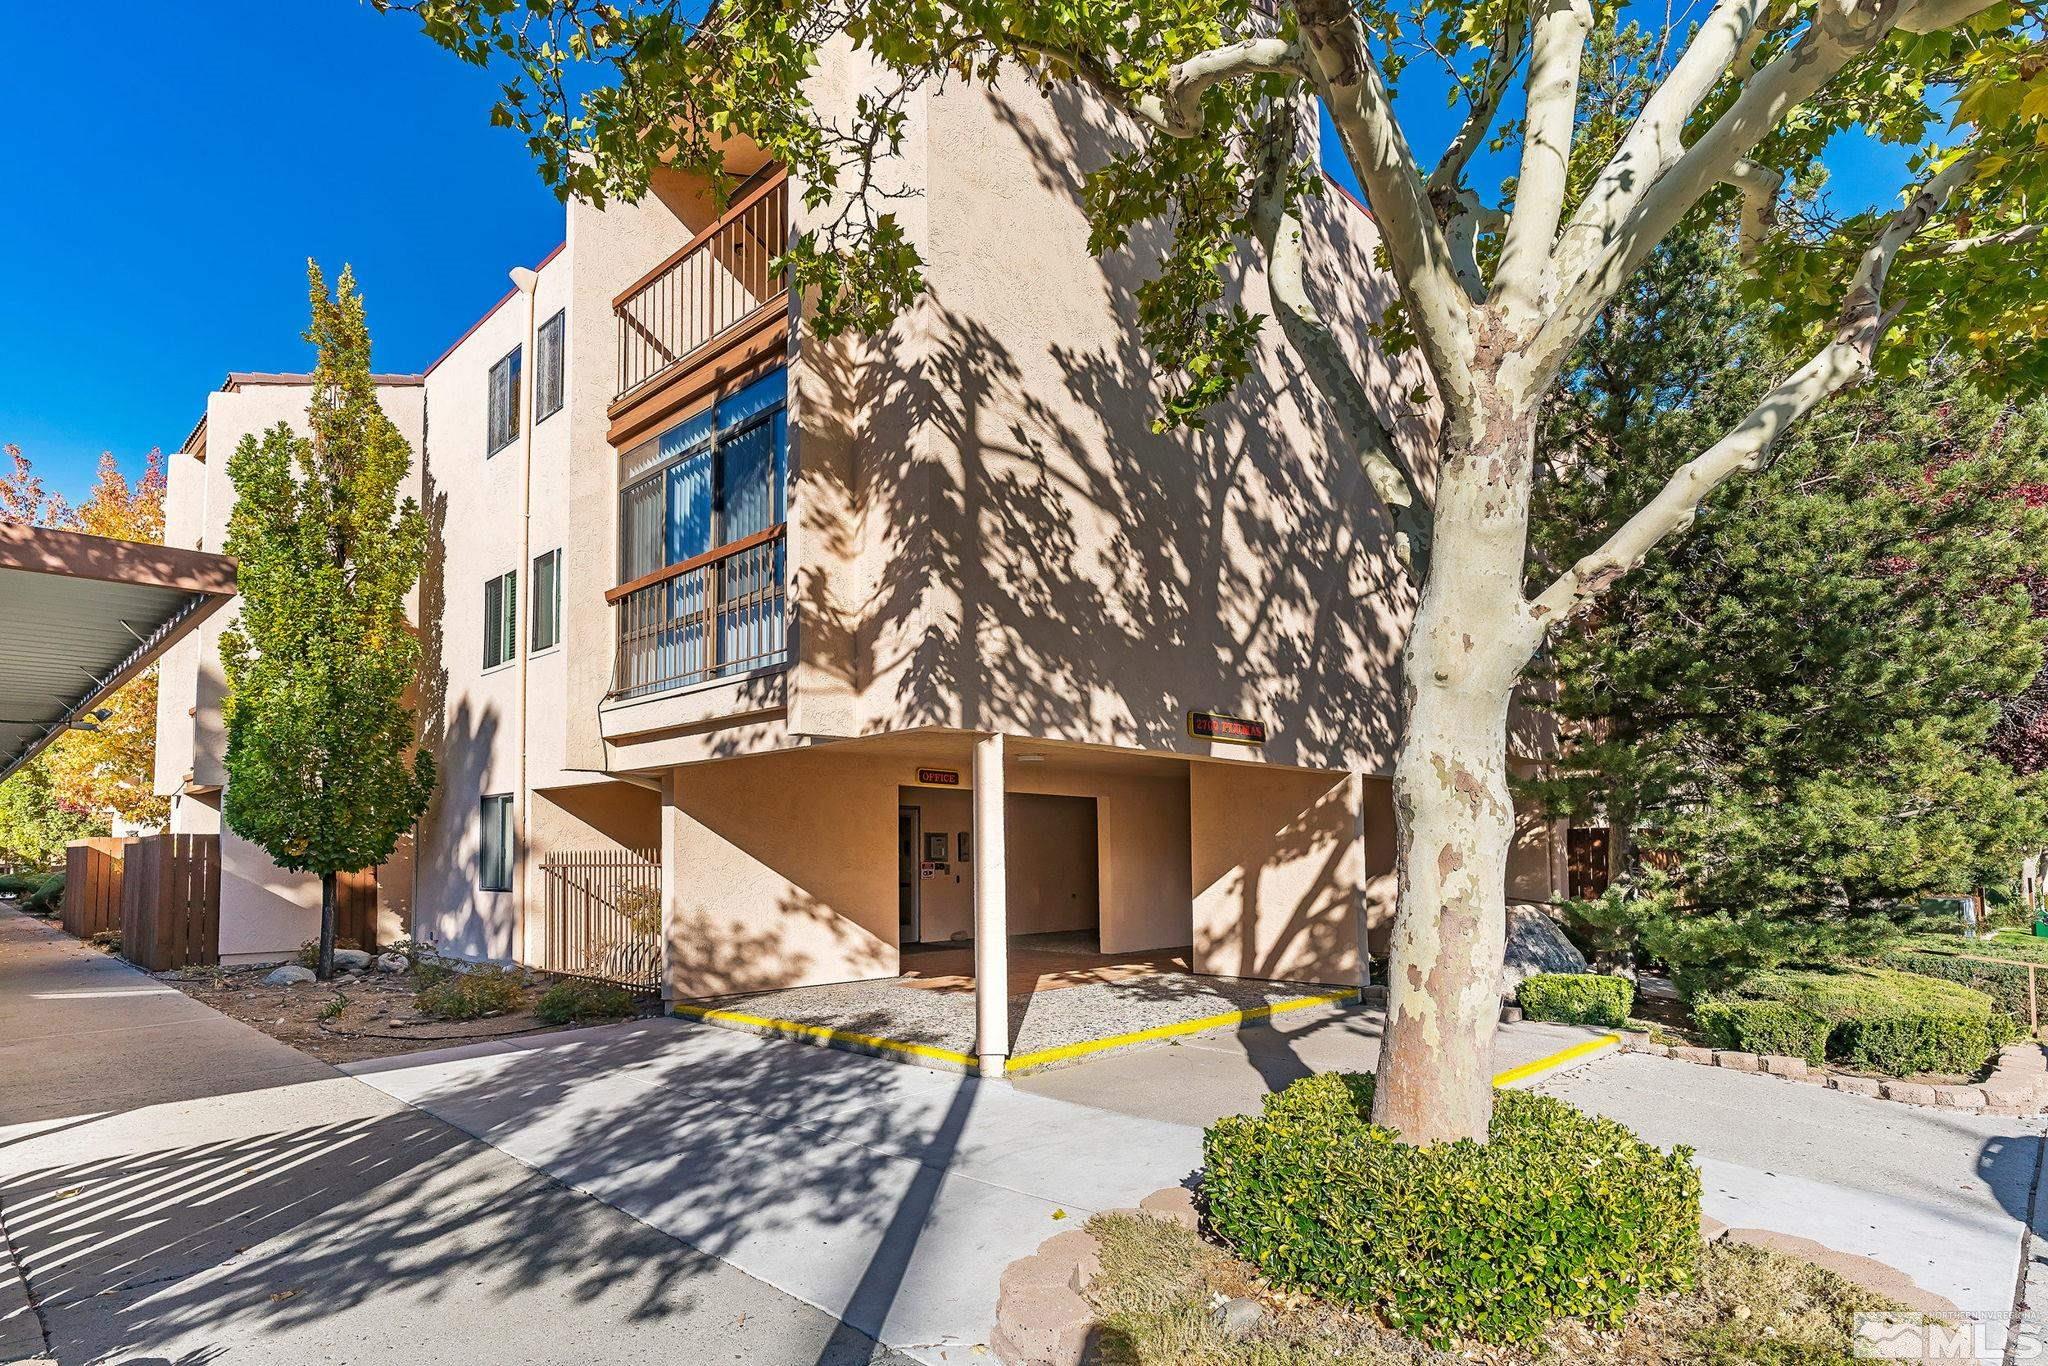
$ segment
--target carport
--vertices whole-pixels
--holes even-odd
[[[91,712],[236,594],[236,564],[227,556],[0,521],[0,638],[8,644],[0,670],[0,781],[31,760],[68,728],[93,725]]]

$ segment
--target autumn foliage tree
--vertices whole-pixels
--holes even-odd
[[[401,492],[414,453],[379,405],[370,369],[370,339],[351,271],[344,269],[331,293],[316,265],[308,264],[312,321],[306,338],[318,348],[304,437],[282,422],[260,436],[245,436],[228,461],[235,495],[224,549],[239,562],[240,616],[220,639],[227,684],[224,819],[236,833],[265,849],[280,867],[319,874],[323,897],[316,973],[324,980],[333,974],[336,875],[385,863],[425,809],[434,781],[434,762],[417,743],[417,722],[406,695],[416,679],[420,648],[405,609],[424,562],[427,526],[417,501]]]
[[[1403,660],[1405,712],[1394,774],[1399,860],[1388,1021],[1373,1114],[1414,1143],[1486,1136],[1512,828],[1506,743],[1510,694],[1549,635],[1691,522],[1714,489],[1765,467],[1779,438],[1832,395],[1879,370],[1910,370],[1931,341],[1959,345],[2005,376],[2040,379],[2048,274],[2039,269],[2048,195],[2041,144],[2048,93],[2039,9],[2002,0],[1717,0],[1700,10],[1628,11],[1583,0],[1112,0],[1083,4],[1012,0],[838,1],[378,0],[417,15],[429,37],[468,60],[513,68],[493,118],[524,133],[546,177],[565,195],[638,197],[659,165],[720,177],[727,141],[742,137],[788,167],[812,221],[784,254],[815,334],[885,327],[922,289],[921,260],[874,174],[904,143],[912,94],[944,80],[1082,88],[1121,119],[1125,150],[1088,172],[1084,194],[1099,252],[1167,242],[1138,298],[1140,325],[1166,379],[1165,421],[1191,421],[1233,389],[1265,324],[1278,325],[1304,384],[1319,392],[1389,516],[1419,599]],[[1739,216],[1752,271],[1772,286],[1788,368],[1577,561],[1528,590],[1529,514],[1543,404],[1589,328],[1663,241],[1695,214]],[[1304,199],[1323,192],[1310,131],[1324,118],[1371,204],[1384,272],[1399,295],[1381,336],[1417,350],[1429,373],[1436,445],[1411,461],[1322,309],[1344,267],[1311,255],[1298,220]],[[1856,128],[1915,149],[1897,197],[1866,211],[1816,216],[1787,210],[1835,136]],[[1421,147],[1397,108],[1396,88],[1417,53],[1446,73],[1462,120],[1448,137]],[[851,98],[815,105],[807,80],[827,48],[859,50],[873,74]],[[1617,68],[1639,93],[1618,111],[1603,106]],[[1489,185],[1476,173],[1494,144],[1511,173]]]

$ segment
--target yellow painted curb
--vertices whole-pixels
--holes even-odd
[[[1619,1035],[1607,1034],[1594,1039],[1584,1041],[1528,1063],[1502,1071],[1493,1077],[1492,1082],[1496,1088],[1503,1088],[1562,1067],[1574,1061],[1622,1044]]]
[[[1173,1038],[1260,1019],[1312,1006],[1358,1000],[1357,990],[1348,990],[1293,999],[1240,1011],[1227,1012],[1207,1017],[1017,1055],[1009,1060],[1006,1072],[1017,1072],[1136,1043]]]
[[[714,1023],[729,1024],[832,1044],[838,1044],[869,1048],[940,1061],[973,1069],[977,1059],[965,1054],[931,1046],[769,1017],[756,1016],[734,1011],[678,1004],[673,1009],[679,1015]]]
[[[1038,1051],[1009,1058],[1005,1070],[1008,1075],[1132,1044],[1172,1038],[1253,1021],[1312,1006],[1358,1000],[1357,990],[1349,989],[1290,1000]],[[678,1004],[672,1008],[677,1015],[831,1045],[876,1050],[939,1062],[978,1073],[978,1058],[957,1051],[783,1019],[708,1007]]]

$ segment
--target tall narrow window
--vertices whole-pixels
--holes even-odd
[[[555,549],[535,558],[532,567],[531,620],[529,630],[529,651],[535,653],[552,648],[561,640],[561,550]]]
[[[534,420],[536,424],[560,410],[564,402],[565,356],[565,311],[559,311],[539,327],[536,340],[537,352],[537,371],[535,383],[535,411]]]
[[[521,369],[521,348],[517,347],[491,367],[489,374],[487,433],[487,455],[493,455],[517,438],[519,431],[519,400]]]
[[[481,800],[479,846],[479,887],[486,891],[510,891],[512,886],[513,844],[511,822],[512,795],[508,794],[485,795]]]
[[[512,660],[517,650],[516,571],[510,571],[486,582],[484,600],[484,669],[491,669]]]

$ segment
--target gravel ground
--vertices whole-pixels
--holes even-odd
[[[1314,984],[1203,977],[1189,974],[1166,973],[1121,982],[1080,985],[1010,997],[1013,1056],[1325,993],[1335,988]],[[723,998],[708,1005],[971,1054],[975,1039],[973,993],[912,988],[885,981],[825,985]]]

